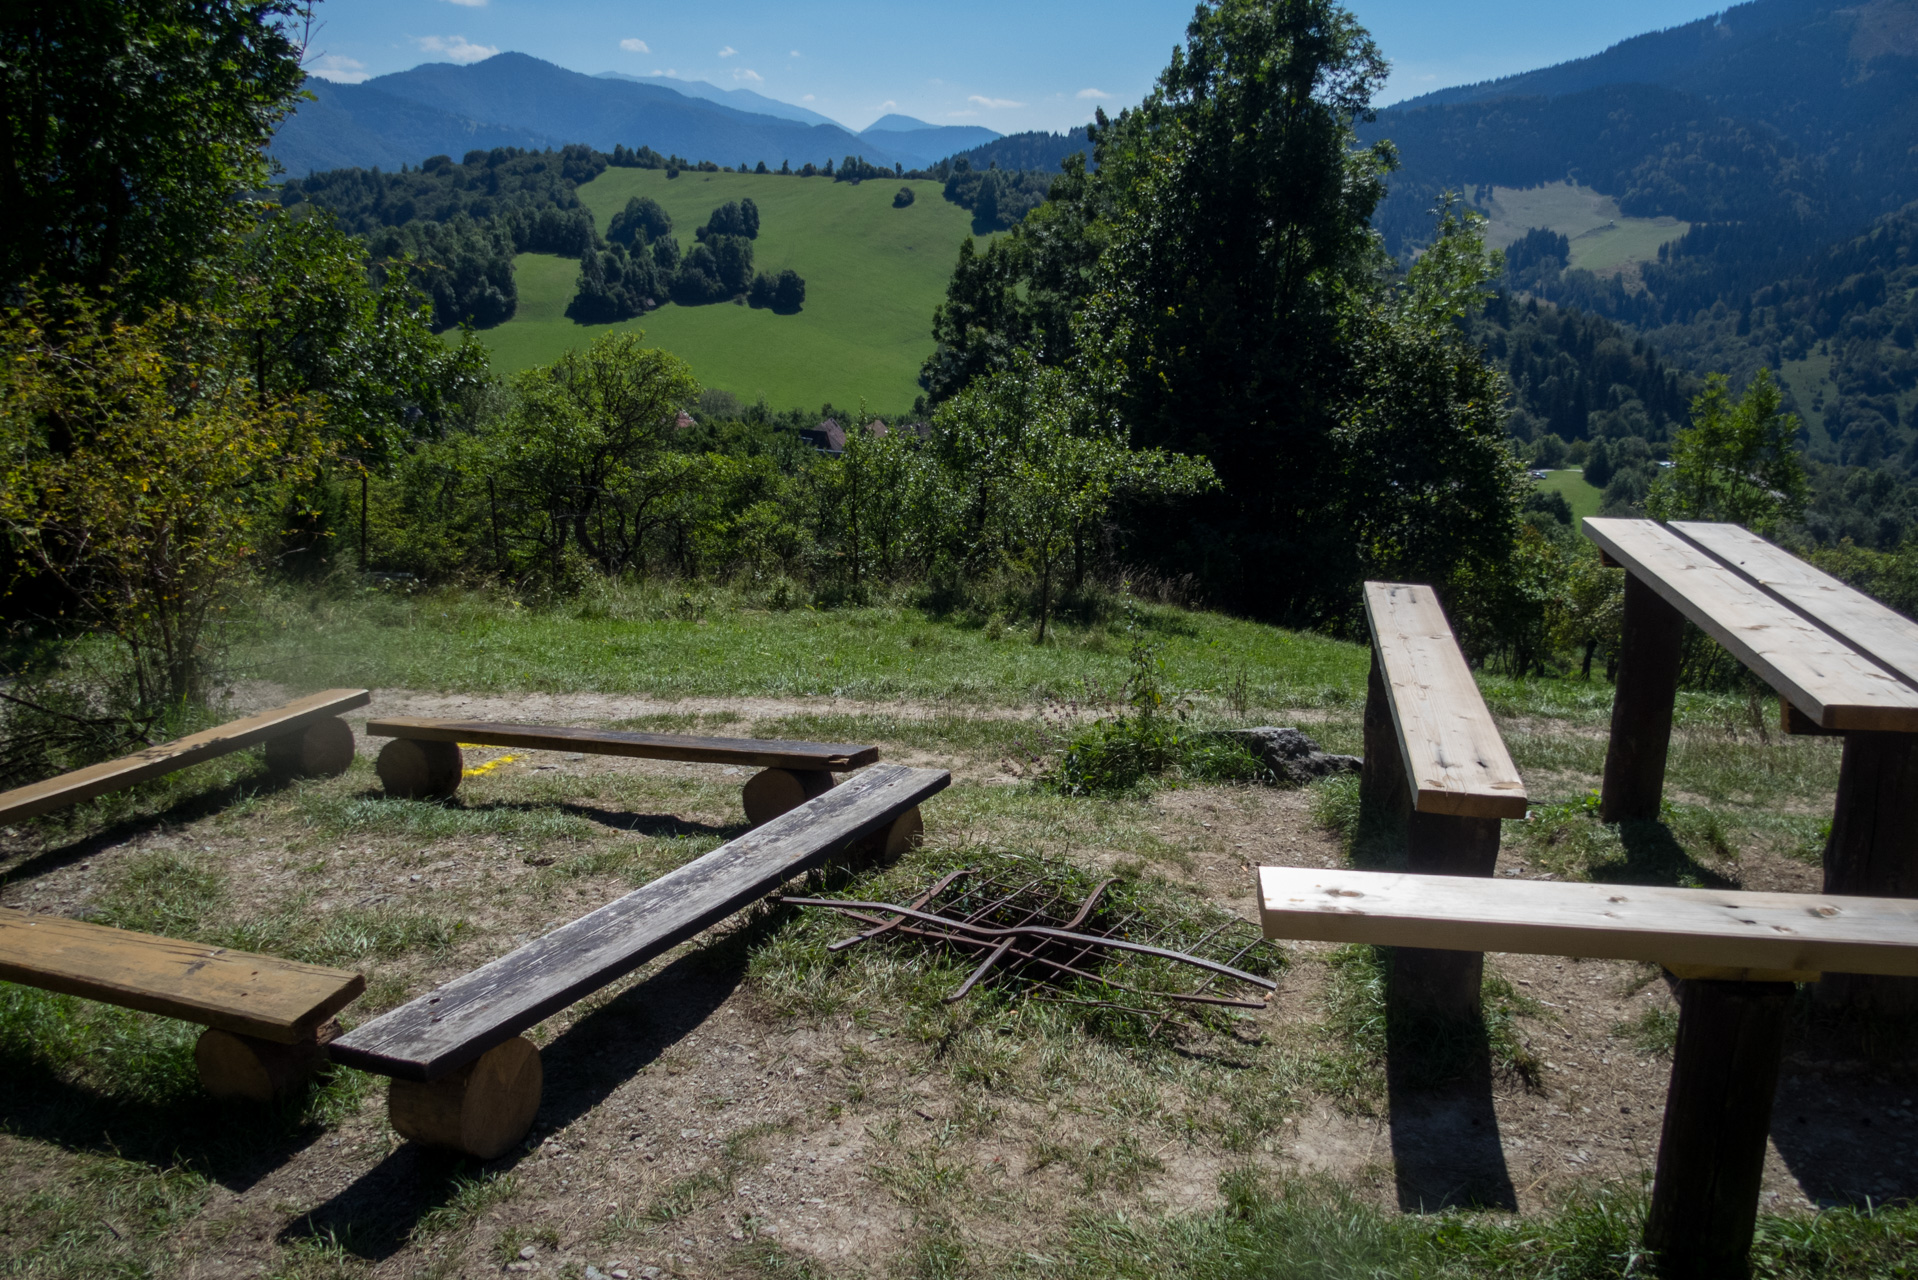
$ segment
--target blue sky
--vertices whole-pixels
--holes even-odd
[[[582,72],[661,73],[754,91],[808,107],[857,129],[893,110],[940,124],[981,124],[1003,132],[1066,128],[1085,121],[1097,105],[1111,109],[1137,102],[1148,90],[1194,10],[1191,0],[1105,0],[1097,4],[1028,0],[983,0],[940,6],[870,0],[762,0],[670,6],[621,0],[321,0],[308,67],[329,79],[356,80],[438,61],[473,62],[500,51],[521,51]],[[1690,21],[1726,7],[1687,0],[1615,0],[1606,5],[1571,6],[1496,0],[1461,6],[1421,0],[1352,0],[1351,7],[1377,38],[1394,68],[1384,102],[1584,56],[1637,33]]]

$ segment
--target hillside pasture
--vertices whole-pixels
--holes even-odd
[[[1566,236],[1570,242],[1570,266],[1610,275],[1637,263],[1654,260],[1660,245],[1688,233],[1691,224],[1669,217],[1649,219],[1623,216],[1615,199],[1581,185],[1557,181],[1532,188],[1493,187],[1491,197],[1480,207],[1489,219],[1485,237],[1490,248],[1504,249],[1533,228],[1545,228]]]
[[[514,319],[481,335],[502,373],[542,364],[611,330],[644,330],[649,342],[686,359],[703,385],[731,392],[749,404],[763,398],[775,409],[831,403],[849,407],[864,399],[874,412],[897,412],[918,396],[917,368],[932,351],[931,322],[971,222],[969,212],[944,200],[938,183],[875,179],[861,184],[748,174],[685,172],[670,181],[663,171],[613,168],[578,190],[602,231],[632,196],[651,196],[668,211],[683,250],[695,244],[693,233],[720,204],[750,197],[761,209],[761,232],[754,246],[756,270],[773,274],[790,267],[807,280],[807,302],[797,315],[783,315],[727,303],[689,308],[670,304],[643,318],[607,325],[580,325],[565,317],[579,269],[571,260],[528,254],[515,259],[520,306]],[[914,203],[898,209],[891,202],[901,185],[914,189]]]
[[[1598,514],[1604,494],[1585,480],[1582,471],[1576,468],[1550,471],[1545,478],[1536,481],[1536,487],[1543,491],[1562,494],[1571,508],[1575,522]]]

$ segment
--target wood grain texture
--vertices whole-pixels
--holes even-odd
[[[365,979],[359,974],[65,919],[0,909],[0,979],[149,1012],[262,1039],[286,1044],[312,1038],[318,1028],[365,989]]]
[[[536,1116],[543,1091],[543,1066],[536,1046],[523,1037],[514,1037],[492,1048],[475,1061],[428,1083],[395,1078],[388,1091],[388,1120],[402,1136],[429,1145],[457,1151],[483,1161],[499,1157],[526,1136]]]
[[[601,908],[356,1029],[328,1046],[335,1062],[407,1080],[430,1080],[459,1068],[493,1047],[753,902],[794,875],[890,825],[893,819],[950,784],[948,772],[877,764],[800,807]]]
[[[1777,546],[1735,524],[1674,521],[1669,528],[1759,588],[1838,636],[1847,644],[1913,684],[1918,684],[1918,624]]]
[[[265,713],[239,720],[130,755],[0,794],[0,822],[30,818],[263,742],[366,704],[371,696],[365,689],[334,689],[311,695]]]
[[[1648,961],[1653,963],[1806,973],[1840,971],[1918,976],[1918,900],[1749,892],[1441,876],[1268,866],[1258,869],[1262,922],[1267,937]]]
[[[1586,535],[1825,729],[1918,732],[1918,692],[1875,662],[1678,535],[1652,521],[1593,517],[1583,521]]]
[[[1425,585],[1367,582],[1364,587],[1366,608],[1387,689],[1414,811],[1470,817],[1523,818],[1527,805],[1526,792],[1432,589]]]
[[[1601,792],[1600,816],[1603,823],[1655,820],[1659,817],[1683,647],[1685,617],[1642,579],[1629,573],[1624,581],[1622,625],[1613,704]]]
[[[537,750],[556,750],[621,756],[808,770],[849,771],[878,761],[877,746],[772,740],[708,738],[696,736],[615,731],[562,726],[519,725],[493,722],[389,718],[370,721],[365,729],[369,735]]]
[[[751,777],[742,789],[742,806],[748,822],[755,828],[830,790],[835,783],[831,772],[826,770],[796,770],[780,768],[767,768]]]

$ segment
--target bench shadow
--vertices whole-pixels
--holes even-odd
[[[105,852],[132,839],[167,828],[187,825],[212,816],[244,799],[277,794],[300,780],[282,777],[263,767],[221,786],[185,797],[162,811],[122,817],[94,831],[72,834],[67,842],[32,854],[17,864],[0,869],[0,887],[25,882]]]
[[[752,828],[743,816],[736,823],[718,824],[691,821],[672,815],[600,808],[575,802],[490,800],[480,803],[467,803],[459,795],[440,799],[407,799],[388,796],[382,788],[374,786],[359,791],[353,798],[357,800],[389,802],[398,805],[430,805],[449,811],[473,814],[500,813],[526,814],[560,812],[620,831],[655,837],[715,836],[730,839],[743,834]]]
[[[327,1134],[323,1124],[303,1117],[312,1093],[323,1085],[323,1075],[278,1104],[215,1100],[194,1089],[169,1099],[147,1100],[112,1096],[62,1078],[44,1062],[27,1053],[0,1053],[0,1074],[8,1082],[0,1097],[0,1130],[80,1153],[138,1162],[159,1170],[188,1166],[235,1193],[244,1192]]]
[[[1517,1211],[1516,1194],[1505,1159],[1494,1101],[1492,1055],[1484,1024],[1414,1017],[1387,1007],[1387,1081],[1389,1126],[1397,1197],[1400,1211],[1426,1213],[1458,1208]]]
[[[1642,885],[1684,886],[1717,889],[1738,888],[1737,882],[1693,859],[1678,842],[1667,825],[1659,821],[1634,821],[1617,824],[1623,857],[1592,864],[1587,871],[1594,882]]]
[[[489,1175],[508,1172],[536,1148],[542,1134],[560,1131],[583,1117],[701,1025],[733,994],[746,975],[751,951],[797,913],[793,907],[763,907],[706,946],[690,952],[591,1009],[540,1050],[545,1090],[528,1142],[483,1167]],[[282,1244],[310,1237],[334,1242],[354,1256],[369,1261],[385,1260],[405,1246],[420,1219],[456,1194],[465,1179],[480,1171],[473,1161],[408,1142],[321,1205],[296,1218],[279,1233]]]
[[[1774,1104],[1770,1137],[1781,1158],[1808,1197],[1821,1208],[1918,1202],[1918,1083],[1913,1052],[1918,1021],[1882,1019],[1818,1010],[1811,988],[1801,989],[1793,1031]]]

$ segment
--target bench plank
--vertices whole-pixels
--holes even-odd
[[[366,988],[360,974],[66,919],[0,909],[0,979],[188,1021],[287,1045],[311,1038],[317,1029]]]
[[[527,1028],[715,924],[836,851],[885,827],[891,820],[949,785],[948,772],[878,764],[780,817],[605,906],[357,1028],[327,1046],[334,1061],[406,1080],[428,1081],[455,1070]]]
[[[1918,691],[1674,532],[1648,520],[1588,517],[1584,522],[1585,533],[1606,553],[1724,646],[1821,727],[1826,729],[1918,732]]]
[[[1258,873],[1262,923],[1267,937],[1448,949],[1605,958],[1774,972],[1848,972],[1918,976],[1918,900],[1691,889],[1527,880],[1491,880],[1346,870],[1261,866]]]
[[[878,761],[878,746],[773,740],[715,738],[570,727],[384,717],[367,723],[366,732],[371,736],[406,738],[535,750],[557,750],[642,758],[666,759],[804,770],[849,771]]]
[[[1735,524],[1674,521],[1671,529],[1752,583],[1909,682],[1918,682],[1918,624],[1777,546]]]
[[[1466,817],[1523,818],[1527,807],[1526,791],[1432,589],[1424,585],[1366,582],[1365,605],[1380,659],[1415,811]]]
[[[303,698],[272,710],[118,758],[0,794],[0,821],[26,819],[114,791],[305,728],[318,721],[369,703],[371,694],[365,689],[332,689]]]

